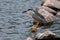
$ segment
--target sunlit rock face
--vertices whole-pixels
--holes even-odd
[[[36,11],[38,11],[38,13],[44,17],[47,22],[47,23],[53,21],[55,17],[53,14],[49,12],[44,9],[38,8],[36,8]]]
[[[56,11],[50,8],[45,6],[40,6],[42,7],[35,7],[38,9],[39,8],[40,9],[44,9],[49,12],[53,14],[54,16],[56,13]]]
[[[60,9],[60,0],[49,0],[45,1],[46,2],[42,5],[45,6],[52,7],[56,7],[56,8]]]

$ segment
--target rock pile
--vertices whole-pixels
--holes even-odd
[[[54,18],[60,16],[60,0],[41,0],[42,2],[42,6],[38,7],[35,8],[35,10],[31,9],[30,9],[26,11],[23,11],[31,15],[33,19],[34,22],[38,22],[37,21],[41,24],[40,25],[42,24],[47,26],[47,25],[51,26],[49,25],[56,19]],[[60,35],[59,37],[57,36],[56,35],[56,34],[50,31],[47,31],[43,33],[37,33],[35,36],[36,39],[42,39],[55,38],[60,38]],[[33,27],[32,29],[34,29]],[[35,27],[35,29],[36,29],[36,28]],[[27,38],[27,40],[28,40],[28,39]]]

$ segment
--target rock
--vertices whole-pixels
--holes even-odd
[[[44,9],[36,8],[36,12],[37,10],[39,14],[43,16],[47,23],[54,21],[55,16],[51,13],[47,11]]]
[[[60,9],[60,0],[46,0],[44,4],[43,5],[43,6],[54,7]]]
[[[56,34],[50,31],[46,31],[43,33],[37,33],[35,38],[38,39],[44,39],[55,38]]]
[[[34,40],[30,37],[29,37],[25,40]]]
[[[55,15],[58,17],[60,17],[60,12],[59,12]]]
[[[50,8],[45,6],[40,6],[42,7],[35,7],[38,9],[39,8],[40,9],[44,9],[49,12],[55,15],[56,15],[57,12],[54,10]]]

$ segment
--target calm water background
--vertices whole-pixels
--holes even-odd
[[[36,6],[40,6],[41,3],[40,0],[0,0],[0,40],[25,40],[26,39],[28,34],[30,33],[29,28],[31,24],[32,26],[32,21],[31,17],[28,17],[31,15],[24,14],[21,12],[26,10],[32,8],[34,9]],[[60,34],[60,21],[58,20],[57,22],[56,20],[52,26],[53,27],[48,29],[58,34]]]

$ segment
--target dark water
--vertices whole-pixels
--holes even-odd
[[[40,0],[0,0],[0,40],[26,40],[27,36],[30,32],[29,29],[30,25],[32,25],[32,21],[30,20],[32,20],[30,16],[29,18],[29,15],[21,13],[23,12],[21,11],[24,11],[28,9],[33,8],[33,10],[36,6],[40,6],[40,2],[41,4]],[[56,33],[60,34],[60,30],[57,29],[60,29],[60,22],[59,19],[57,24],[56,21],[54,25],[52,25],[52,28],[48,28],[51,30],[55,32]],[[56,28],[55,26],[56,24]]]

